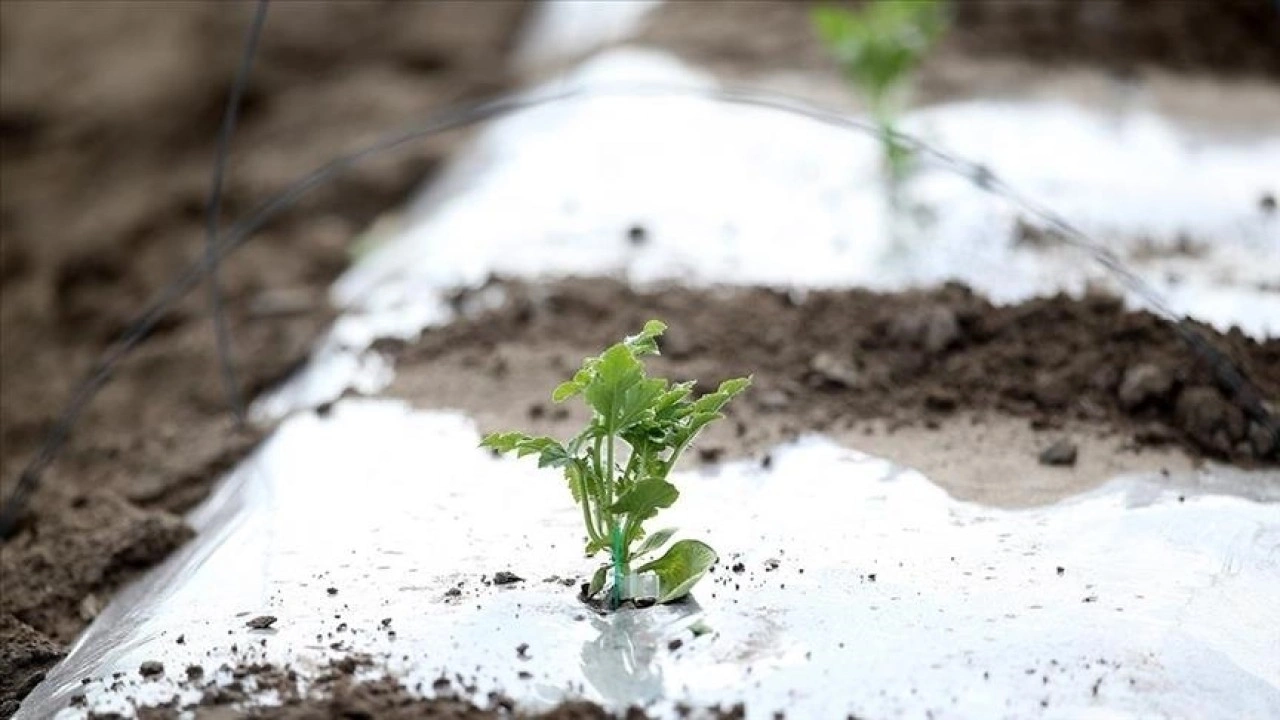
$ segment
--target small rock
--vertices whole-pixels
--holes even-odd
[[[1039,458],[1040,464],[1051,466],[1075,466],[1078,451],[1076,444],[1064,438],[1058,440],[1040,453]]]
[[[1175,417],[1179,426],[1204,447],[1229,455],[1233,442],[1244,438],[1246,427],[1245,419],[1241,409],[1231,404],[1210,386],[1188,388],[1179,395],[1175,409]]]
[[[89,593],[83,597],[79,605],[79,614],[82,620],[87,622],[92,620],[101,612],[101,603],[95,594]]]
[[[731,571],[735,573],[741,573],[745,571],[745,564],[741,562],[738,562],[731,566]]]
[[[683,640],[676,638],[671,640],[668,644],[668,649],[671,651],[675,651],[679,649],[683,644]]]
[[[246,622],[247,627],[257,630],[263,630],[271,628],[274,623],[277,622],[277,617],[270,615],[259,615]]]
[[[529,659],[528,651],[530,647],[528,643],[520,643],[516,648],[517,655],[520,659],[525,660]]]
[[[1265,458],[1275,453],[1280,442],[1280,430],[1272,430],[1257,422],[1251,422],[1249,428],[1250,443],[1255,457],[1260,458]]]
[[[957,343],[961,335],[959,324],[954,310],[944,306],[933,306],[898,315],[889,326],[889,337],[900,344],[920,347],[930,354],[937,354]]]
[[[836,387],[851,388],[858,384],[858,373],[851,363],[845,362],[832,353],[824,351],[814,356],[810,363],[810,369],[825,383]]]
[[[524,578],[520,577],[509,571],[499,571],[493,577],[493,584],[495,585],[502,586],[524,581]]]
[[[1148,363],[1142,363],[1130,367],[1125,373],[1117,392],[1121,407],[1127,411],[1131,411],[1145,404],[1156,402],[1165,397],[1173,387],[1173,376],[1158,366]]]
[[[164,665],[158,661],[150,660],[142,663],[139,668],[139,672],[142,677],[147,678],[155,677],[164,674]]]
[[[326,590],[327,594],[331,596],[338,594],[338,589],[335,587],[328,587]]]
[[[191,681],[197,681],[204,676],[204,670],[202,666],[193,664],[188,666],[185,671],[186,677]]]

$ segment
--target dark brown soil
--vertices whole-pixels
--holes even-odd
[[[157,289],[202,252],[202,215],[213,158],[214,137],[252,7],[246,3],[30,3],[0,2],[0,157],[0,339],[0,494],[6,497],[77,380]],[[90,407],[62,458],[47,473],[22,531],[0,548],[0,717],[8,717],[14,704],[125,580],[163,558],[190,534],[178,515],[206,496],[212,482],[255,444],[257,432],[233,433],[218,381],[203,287],[176,308]],[[334,155],[463,98],[486,96],[505,86],[505,56],[523,9],[512,3],[273,3],[228,166],[227,223]],[[222,274],[242,380],[249,397],[293,369],[331,319],[325,289],[347,262],[348,243],[374,216],[407,196],[457,139],[447,138],[362,167],[308,199],[225,265]]]
[[[554,433],[573,418],[545,400],[546,390],[572,372],[581,358],[636,330],[650,317],[662,318],[670,327],[653,371],[680,379],[696,378],[709,385],[730,377],[754,372],[753,390],[727,410],[737,435],[728,441],[755,451],[800,432],[846,427],[870,419],[885,419],[892,426],[934,424],[960,412],[1024,418],[1033,428],[1054,431],[1074,422],[1105,427],[1126,435],[1135,447],[1172,444],[1197,457],[1216,457],[1244,464],[1275,464],[1280,457],[1275,435],[1247,417],[1217,388],[1213,374],[1164,321],[1147,313],[1126,311],[1113,297],[1074,299],[1061,296],[1001,308],[957,285],[933,291],[886,295],[856,290],[799,294],[758,289],[702,291],[676,287],[641,294],[611,280],[566,280],[548,287],[503,283],[509,298],[503,307],[428,333],[414,346],[385,345],[399,356],[395,395],[478,412],[482,424],[493,407],[514,407],[520,425]],[[1272,403],[1280,396],[1280,338],[1258,343],[1235,331],[1224,335],[1202,326],[1199,330],[1232,357]],[[445,388],[436,380],[451,367],[460,368]]]
[[[994,0],[967,0],[951,3],[952,23],[931,63],[944,63],[958,55],[1015,58],[1051,65],[1092,65],[1126,74],[1145,65],[1180,71],[1204,71],[1280,78],[1280,12],[1271,0]],[[727,3],[667,3],[653,13],[640,40],[673,49],[687,59],[733,75],[751,69],[773,72],[834,67],[821,46],[816,42],[807,16],[812,3],[763,0],[737,0]],[[856,7],[858,2],[836,2]]]

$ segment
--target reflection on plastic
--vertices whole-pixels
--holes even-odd
[[[66,707],[73,693],[85,693],[86,708],[62,710],[71,717],[93,710],[132,713],[131,703],[191,702],[196,695],[175,682],[190,663],[225,681],[240,662],[289,663],[306,679],[350,652],[369,653],[380,667],[429,692],[435,679],[460,673],[481,697],[497,690],[532,708],[582,696],[619,708],[640,703],[659,715],[674,715],[676,702],[699,706],[745,702],[751,717],[899,716],[1028,717],[1280,717],[1280,643],[1280,508],[1251,498],[1276,496],[1276,473],[1235,473],[1214,479],[1176,478],[1156,484],[1135,477],[1052,507],[1007,512],[956,501],[915,472],[813,437],[776,449],[768,467],[744,460],[673,478],[684,497],[663,519],[695,536],[714,538],[723,560],[688,603],[598,617],[575,596],[594,564],[582,557],[577,513],[555,472],[481,452],[472,422],[454,413],[414,411],[393,401],[343,400],[328,415],[297,414],[192,517],[200,535],[191,545],[115,598],[73,650],[24,703],[19,718],[44,718]],[[164,662],[166,677],[142,681],[138,666],[149,659]],[[246,628],[248,619],[265,613],[279,618],[269,631]],[[503,570],[526,580],[499,586],[489,580]],[[1198,484],[1199,492],[1159,489],[1172,483]],[[111,690],[114,672],[125,673],[126,688]]]

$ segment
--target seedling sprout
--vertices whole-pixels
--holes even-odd
[[[635,564],[660,550],[677,530],[667,527],[648,534],[643,524],[676,502],[680,492],[667,478],[683,453],[706,426],[718,419],[730,399],[750,386],[750,377],[726,380],[713,392],[693,398],[695,382],[670,383],[667,379],[647,377],[641,357],[659,354],[658,339],[667,327],[659,320],[649,320],[641,332],[607,348],[601,355],[587,358],[572,378],[555,388],[551,399],[558,404],[581,395],[593,416],[583,430],[563,444],[548,436],[534,437],[518,431],[488,434],[480,445],[502,452],[515,452],[518,457],[537,454],[539,467],[561,468],[575,503],[580,506],[587,538],[585,552],[589,557],[608,550],[611,560],[595,572],[585,594],[593,598],[603,590],[612,570],[611,607],[636,595],[630,588],[633,579],[651,573],[657,580],[656,602],[665,603],[683,598],[717,560],[716,552],[704,542],[685,538],[670,545],[660,557]]]
[[[910,150],[895,138],[897,118],[911,77],[945,27],[942,3],[937,0],[876,0],[857,10],[833,7],[815,7],[811,17],[816,32],[839,63],[846,78],[863,96],[881,133],[890,179],[896,183],[904,179],[911,161]]]

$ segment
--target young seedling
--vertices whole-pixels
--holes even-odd
[[[941,0],[874,0],[858,10],[833,7],[818,7],[813,10],[811,20],[818,35],[838,61],[847,79],[863,95],[880,130],[891,181],[900,183],[909,171],[911,150],[895,138],[897,118],[909,80],[946,26]]]
[[[490,433],[480,445],[502,452],[514,452],[520,457],[537,454],[539,467],[561,468],[574,501],[580,506],[587,537],[586,555],[608,550],[612,561],[596,570],[586,593],[591,598],[602,592],[612,569],[611,607],[616,607],[629,596],[630,578],[653,572],[658,584],[656,600],[662,604],[683,598],[718,558],[706,543],[687,539],[674,542],[661,557],[635,564],[663,547],[675,532],[673,527],[647,534],[644,523],[675,502],[680,493],[668,478],[675,464],[703,428],[723,416],[720,412],[729,400],[750,385],[749,377],[724,381],[716,391],[693,398],[694,382],[670,383],[664,379],[647,377],[641,357],[659,354],[657,339],[667,329],[664,323],[651,319],[640,332],[587,359],[573,377],[553,390],[552,401],[560,403],[581,395],[593,415],[583,430],[563,444],[550,437],[535,437],[519,432]]]

